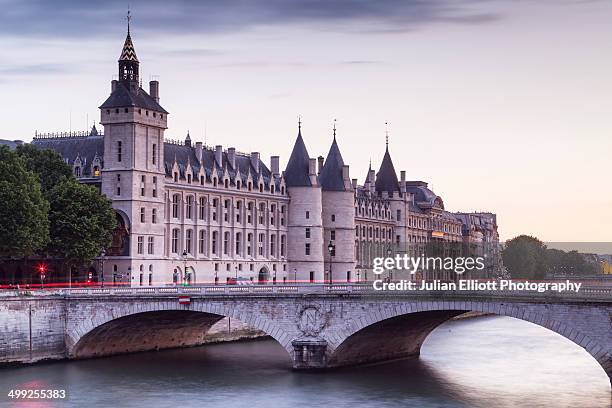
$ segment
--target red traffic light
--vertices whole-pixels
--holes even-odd
[[[39,264],[38,266],[38,270],[40,274],[44,274],[46,271],[46,265],[42,264]]]

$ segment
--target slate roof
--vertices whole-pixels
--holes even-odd
[[[390,156],[388,147],[387,146],[380,169],[376,175],[375,186],[376,191],[381,192],[385,191],[388,192],[394,192],[399,191],[399,182],[394,167],[393,163]]]
[[[102,105],[98,108],[103,109],[115,108],[132,107],[136,107],[168,114],[168,112],[145,91],[140,87],[135,91],[130,91],[126,84],[121,81],[117,81],[115,89]]]
[[[439,205],[442,209],[444,208],[442,199],[438,196],[431,190],[427,187],[427,183],[418,181],[407,181],[406,184],[406,191],[414,195],[414,201],[417,203],[426,203],[432,206],[436,205],[436,201],[438,201]]]
[[[344,162],[335,137],[334,137],[333,141],[323,167],[319,175],[319,181],[323,190],[328,191],[344,191],[346,190],[343,178],[342,169],[344,165]]]
[[[301,133],[301,129],[299,129],[297,138],[286,168],[284,174],[285,182],[288,187],[312,186],[309,174],[309,155],[303,140]]]
[[[203,169],[206,178],[209,182],[212,180],[213,168],[217,168],[217,173],[220,179],[226,169],[230,178],[231,185],[236,185],[236,177],[239,172],[243,184],[246,185],[249,171],[254,183],[258,182],[259,175],[251,164],[251,160],[250,156],[236,152],[235,155],[235,163],[236,169],[232,167],[226,152],[222,152],[222,164],[220,167],[215,159],[215,151],[210,148],[203,147],[202,155]],[[166,175],[171,177],[175,159],[179,170],[179,176],[182,180],[186,178],[186,171],[190,165],[194,181],[199,181],[198,176],[200,169],[200,164],[197,158],[195,147],[165,142],[164,145],[164,166]],[[269,190],[272,182],[276,189],[280,188],[280,177],[274,177],[266,165],[260,159],[259,168],[264,184],[264,189]]]
[[[103,136],[98,135],[95,125],[88,136],[82,137],[69,137],[47,138],[34,139],[31,143],[41,149],[50,149],[55,151],[62,156],[69,166],[73,165],[77,157],[80,157],[82,166],[81,173],[83,177],[88,177],[92,176],[91,171],[92,171],[91,164],[97,156],[100,161],[101,168],[103,165],[104,143]]]

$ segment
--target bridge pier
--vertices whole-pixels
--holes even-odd
[[[293,368],[302,370],[305,369],[318,369],[325,368],[327,365],[326,350],[327,352],[327,343],[324,339],[298,339],[293,341],[292,344],[294,351],[294,355]]]

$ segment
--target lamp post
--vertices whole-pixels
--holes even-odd
[[[104,248],[103,248],[100,255],[101,265],[100,280],[101,278],[101,286],[103,289],[104,285],[104,259],[106,255],[106,252]]]
[[[40,265],[39,268],[40,277],[41,285],[41,289],[44,289],[44,281],[46,277],[46,269],[44,265]]]
[[[215,271],[214,284],[217,285],[218,283],[218,272],[216,269]]]
[[[335,246],[331,240],[330,240],[327,248],[330,256],[330,260],[329,277],[329,284],[332,285],[333,279],[332,269],[333,263],[333,257],[335,254]]]
[[[297,284],[297,268],[294,268],[294,284]]]
[[[235,264],[235,277],[237,283],[238,275],[238,266],[239,265]]]
[[[182,254],[184,264],[183,277],[183,283],[182,281],[183,286],[186,286],[187,275],[186,264],[187,253],[186,249],[185,249]]]

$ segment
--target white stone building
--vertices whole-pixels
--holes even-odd
[[[36,135],[33,142],[36,146],[57,150],[73,168],[75,175],[82,182],[96,185],[113,203],[119,224],[110,247],[99,261],[104,266],[95,279],[136,286],[184,284],[303,281],[308,282],[370,280],[372,258],[432,241],[471,242],[476,236],[498,244],[495,214],[453,214],[445,210],[443,201],[422,182],[406,181],[404,170],[399,181],[387,147],[379,172],[370,169],[362,186],[349,178],[349,166],[344,163],[335,135],[326,159],[310,158],[298,125],[298,136],[284,173],[279,170],[279,156],[272,156],[268,168],[257,152],[241,153],[234,148],[212,147],[192,142],[189,133],[181,143],[164,138],[169,113],[160,105],[159,83],[151,80],[148,93],[140,86],[139,64],[129,31],[119,61],[119,79],[112,81],[110,95],[100,107],[103,135],[93,126],[91,133]]]

